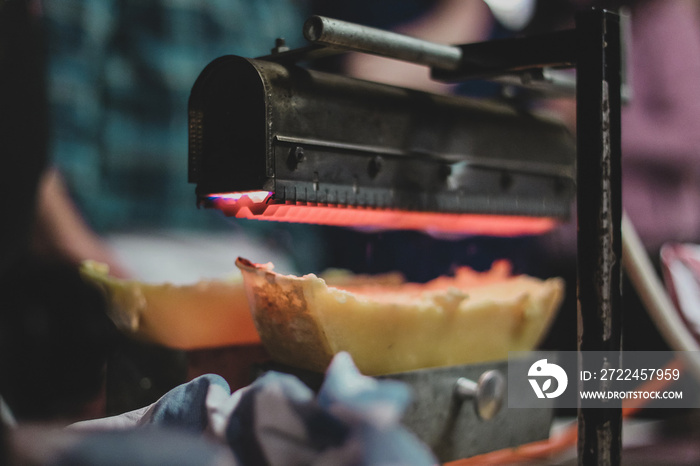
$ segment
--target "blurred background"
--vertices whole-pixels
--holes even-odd
[[[596,4],[625,11],[632,19],[628,45],[628,74],[633,94],[623,111],[623,203],[657,266],[660,246],[668,242],[700,242],[700,3],[694,0],[584,1],[408,0],[329,2],[317,0],[67,0],[63,1],[7,0],[0,5],[0,104],[2,161],[6,178],[2,186],[2,380],[0,390],[18,418],[84,417],[103,412],[115,413],[147,404],[187,377],[187,356],[181,352],[124,341],[105,317],[100,297],[80,285],[75,266],[87,258],[107,263],[115,276],[153,282],[190,283],[235,272],[234,260],[239,255],[256,262],[274,262],[277,271],[302,274],[338,267],[369,274],[399,269],[410,281],[426,281],[465,265],[484,271],[495,259],[508,258],[517,272],[543,277],[558,275],[567,279],[567,299],[543,347],[574,350],[576,345],[575,266],[575,225],[573,221],[543,238],[437,237],[417,232],[367,232],[329,227],[227,219],[219,211],[196,208],[193,185],[187,183],[187,102],[192,85],[205,65],[226,53],[248,57],[267,55],[279,36],[292,48],[304,45],[300,27],[310,14],[319,14],[451,44],[545,32],[570,27],[574,10]],[[482,81],[449,86],[429,80],[428,69],[366,55],[351,54],[311,64],[316,68],[422,90],[501,99],[502,86]],[[626,283],[624,346],[630,350],[668,349],[631,287]],[[547,109],[574,130],[575,108],[571,98],[529,103]],[[102,379],[108,359],[125,398],[105,407]]]

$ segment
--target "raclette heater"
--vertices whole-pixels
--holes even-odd
[[[234,217],[361,227],[365,226],[498,235],[542,233],[553,227],[556,220],[567,219],[574,194],[575,140],[563,125],[512,106],[452,96],[437,95],[311,70],[296,65],[285,52],[258,59],[224,56],[207,66],[194,85],[189,104],[189,181],[197,184],[196,192],[199,205],[217,208]],[[308,57],[294,54],[295,59]]]
[[[502,235],[542,233],[569,216],[570,201],[577,197],[579,335],[580,369],[596,371],[606,362],[591,359],[587,352],[620,350],[620,274],[621,240],[620,148],[621,62],[620,18],[606,10],[589,10],[578,13],[575,29],[528,37],[454,46],[435,44],[392,33],[320,17],[312,17],[303,27],[310,46],[290,51],[280,42],[271,55],[253,59],[225,55],[208,65],[194,84],[189,103],[189,181],[196,184],[197,205],[216,208],[233,217],[269,220]],[[428,65],[434,79],[452,83],[479,77],[513,83],[540,93],[574,91],[577,102],[576,141],[563,126],[517,106],[419,92],[307,69],[297,64],[349,50],[360,51]],[[579,464],[619,464],[621,455],[621,407],[579,410]],[[448,448],[441,459],[466,456],[528,441],[498,427],[485,441],[486,426],[472,415],[464,429],[437,436]],[[477,443],[460,450],[465,434],[481,435]],[[526,414],[517,432],[528,434],[530,414]],[[576,68],[575,83],[559,68]]]

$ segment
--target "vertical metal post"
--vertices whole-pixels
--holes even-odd
[[[606,10],[581,11],[577,17],[577,151],[578,293],[578,345],[580,370],[600,371],[606,364],[605,358],[597,358],[587,353],[593,351],[619,351],[621,347],[621,203],[620,74],[621,65],[619,16]],[[621,405],[617,404],[607,408],[578,408],[578,457],[580,465],[619,465],[621,460],[621,434],[622,426]],[[601,389],[600,382],[592,381],[592,385],[578,384],[581,389]]]

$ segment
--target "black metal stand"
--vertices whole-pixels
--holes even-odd
[[[606,11],[594,10],[582,12],[577,16],[577,135],[578,307],[578,335],[579,369],[598,371],[608,363],[602,358],[593,358],[589,352],[617,351],[621,349],[621,190],[621,140],[620,107],[621,66],[619,16]],[[580,465],[618,465],[621,460],[622,409],[619,402],[608,408],[578,408],[578,457]],[[581,389],[600,389],[600,382],[594,381],[578,384]]]
[[[432,78],[452,82],[481,77],[492,77],[545,66],[558,67],[576,67],[577,133],[578,311],[579,322],[578,333],[579,369],[597,372],[612,361],[593,357],[589,352],[621,351],[621,204],[621,52],[619,15],[606,10],[592,9],[577,13],[575,30],[557,32],[535,37],[501,40],[461,45],[462,56],[458,65],[447,69],[432,68]],[[578,452],[580,465],[619,465],[621,460],[622,409],[620,403],[613,404],[608,408],[579,408],[579,423]],[[601,389],[600,381],[586,382],[585,389]]]
[[[588,352],[620,351],[621,347],[621,123],[621,53],[619,16],[609,11],[596,9],[578,12],[575,29],[538,37],[462,45],[463,58],[460,66],[452,70],[433,70],[433,78],[454,81],[477,77],[487,77],[537,66],[576,67],[577,138],[578,306],[578,332],[579,369],[597,372],[609,362],[603,358],[595,359]],[[618,465],[621,460],[621,405],[612,403],[610,408],[579,409],[579,465]],[[594,380],[579,388],[601,389],[600,383]]]

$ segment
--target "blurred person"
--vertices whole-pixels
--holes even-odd
[[[43,38],[38,3],[24,0],[8,0],[0,4],[0,140],[0,159],[5,173],[0,211],[3,221],[0,238],[0,424],[8,424],[12,418],[22,421],[54,420],[66,422],[104,414],[104,364],[116,338],[115,330],[106,316],[104,302],[99,292],[83,283],[76,269],[65,262],[40,260],[31,251],[31,233],[34,226],[40,180],[46,168],[48,135],[43,58]],[[0,464],[5,459],[0,452]]]
[[[88,258],[108,263],[116,276],[184,281],[233,272],[238,240],[246,250],[257,249],[262,256],[256,260],[284,262],[281,243],[287,247],[303,232],[299,229],[228,222],[218,211],[199,211],[195,205],[194,186],[187,183],[187,102],[193,82],[208,63],[221,55],[234,54],[251,57],[268,54],[277,37],[285,37],[290,45],[299,45],[305,9],[302,0],[231,1],[227,0],[141,1],[117,0],[82,0],[67,2],[44,2],[43,7],[48,44],[48,81],[51,137],[50,153],[55,169],[49,172],[41,187],[37,243],[43,253],[61,255],[76,263]],[[208,253],[207,237],[231,240],[231,247],[216,254]],[[303,253],[314,254],[302,248],[291,248],[295,260],[304,261]],[[197,247],[201,247],[201,257],[194,259]],[[152,269],[161,273],[145,277]]]
[[[86,258],[108,263],[113,275],[182,283],[233,272],[236,255],[254,252],[261,256],[252,258],[264,262],[272,259],[282,267],[292,267],[285,251],[292,251],[298,261],[314,260],[314,247],[295,247],[295,240],[310,233],[301,228],[232,223],[215,211],[200,212],[195,206],[194,186],[187,184],[187,102],[191,87],[204,66],[225,53],[252,56],[268,54],[276,37],[285,36],[292,45],[297,34],[300,38],[304,4],[286,0],[246,1],[210,0],[161,1],[79,0],[68,2],[30,2],[36,18],[41,18],[46,50],[15,48],[18,55],[46,68],[46,81],[25,83],[21,73],[4,76],[15,80],[3,89],[11,90],[13,84],[33,84],[35,93],[7,94],[8,99],[16,98],[18,114],[2,113],[12,122],[22,123],[21,132],[8,131],[12,160],[17,162],[17,183],[4,199],[28,201],[9,205],[19,220],[27,220],[15,239],[41,257],[41,263],[66,262],[72,265],[64,278],[71,280],[77,276],[76,266]],[[186,356],[181,352],[121,339],[110,352],[107,382],[114,396],[107,399],[107,412],[114,413],[147,404],[186,378]],[[31,276],[25,279],[16,289],[31,293]],[[31,177],[25,185],[18,177],[31,168]],[[36,101],[43,111],[38,114],[25,104]],[[31,158],[23,155],[36,148]]]
[[[6,274],[11,273],[12,267],[24,258],[30,248],[39,180],[47,164],[48,119],[45,95],[44,66],[41,53],[42,43],[39,26],[35,16],[30,16],[28,3],[23,1],[9,1],[2,4],[0,30],[0,62],[2,66],[0,76],[0,154],[5,180],[0,185],[0,203],[3,225],[0,229],[0,276],[4,278]]]
[[[697,0],[664,1],[645,0],[614,2],[614,6],[625,6],[630,17],[627,50],[627,77],[631,90],[631,100],[622,107],[622,185],[623,207],[639,234],[653,262],[659,271],[659,250],[667,242],[700,242],[700,20]],[[634,288],[625,275],[623,283],[623,348],[629,350],[669,350],[669,344],[660,335]],[[574,309],[576,296],[575,249],[575,222],[571,222],[543,239],[543,247],[547,252],[551,268],[566,278],[568,284],[566,305]],[[556,327],[561,333],[551,332],[548,343],[555,346],[576,347],[566,339],[576,335],[576,318],[560,314]],[[575,102],[568,100],[552,101],[552,107],[570,127],[575,127]]]
[[[696,0],[664,1],[631,2],[631,33],[630,68],[632,95],[629,105],[623,108],[622,126],[623,174],[623,196],[624,205],[647,247],[656,258],[660,246],[665,242],[700,242],[700,18]]]
[[[658,261],[659,248],[666,242],[700,242],[700,134],[700,3],[695,0],[662,1],[657,0],[609,2],[625,8],[630,17],[630,28],[627,46],[627,74],[631,92],[630,101],[622,107],[623,204],[653,260]],[[555,100],[551,106],[571,128],[575,128],[575,102],[568,100]],[[562,234],[554,237],[557,253],[571,255],[575,233],[565,229]],[[589,5],[597,2],[577,2]]]

